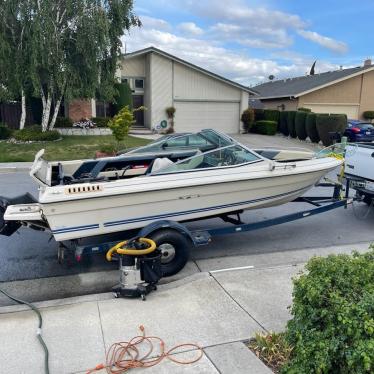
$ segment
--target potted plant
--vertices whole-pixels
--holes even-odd
[[[167,131],[167,133],[174,133],[174,119],[176,110],[175,107],[171,106],[166,108],[166,112],[169,120],[170,120],[170,126]]]

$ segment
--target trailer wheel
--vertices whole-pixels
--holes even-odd
[[[374,197],[371,196],[367,194],[362,195],[364,196],[363,200],[369,207],[372,203],[372,199],[373,201]]]
[[[189,256],[189,251],[190,243],[186,237],[182,234],[175,230],[169,229],[162,229],[150,235],[150,239],[154,240],[157,244],[157,248],[161,251],[161,261],[162,275],[165,277],[171,276],[177,273],[183,269],[188,260]]]

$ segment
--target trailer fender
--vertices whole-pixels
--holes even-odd
[[[182,234],[186,237],[192,242],[194,246],[199,245],[196,242],[195,238],[187,227],[182,224],[175,221],[165,220],[161,220],[152,223],[142,228],[138,234],[139,237],[147,237],[155,232],[160,230],[163,229],[171,229],[176,231]]]

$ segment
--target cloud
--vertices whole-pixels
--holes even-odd
[[[311,41],[316,43],[336,53],[340,53],[342,54],[347,52],[348,51],[348,47],[346,43],[321,35],[316,32],[305,30],[298,30],[298,34],[304,38]]]
[[[194,35],[200,35],[204,33],[203,29],[197,26],[195,23],[191,22],[183,22],[178,25],[178,29],[183,32],[187,34]]]

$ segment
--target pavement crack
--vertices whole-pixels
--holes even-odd
[[[269,330],[267,329],[255,318],[236,300],[234,298],[223,286],[214,276],[213,274],[210,274],[211,276],[216,282],[219,286],[232,301],[241,309],[256,323],[265,331],[269,333]]]
[[[96,301],[98,313],[99,319],[100,327],[102,335],[102,338],[104,349],[105,356],[107,353],[105,340],[104,333],[102,323],[101,314],[98,300],[97,303]]]

